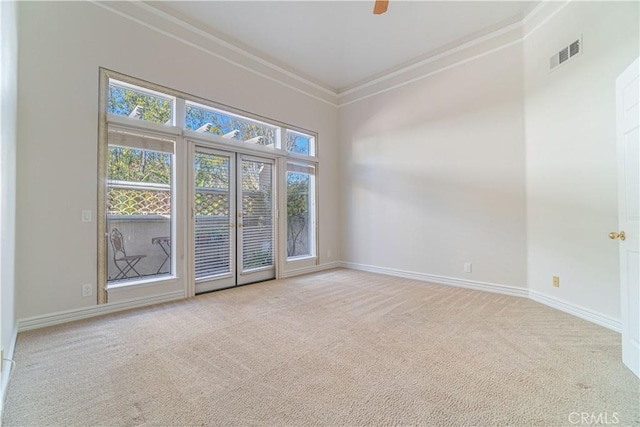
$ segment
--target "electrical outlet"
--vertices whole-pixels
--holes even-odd
[[[327,250],[327,258],[331,258],[332,256],[332,252],[331,250]]]
[[[87,297],[92,295],[92,284],[85,284],[83,285],[82,286],[82,295],[83,297]]]
[[[464,272],[469,273],[473,272],[472,271],[472,263],[464,263]]]
[[[92,211],[90,210],[83,210],[82,213],[82,222],[91,222],[92,218]]]
[[[560,281],[559,276],[553,276],[553,286],[555,287],[559,287],[560,285]]]

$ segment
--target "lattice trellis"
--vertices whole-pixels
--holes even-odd
[[[196,214],[199,215],[228,215],[228,192],[218,193],[208,193],[196,192],[195,196]]]
[[[120,188],[109,188],[108,193],[108,215],[171,215],[171,195],[169,191],[147,190]]]
[[[144,188],[129,186],[113,186],[108,187],[108,215],[171,215],[171,194],[168,189]],[[196,214],[209,216],[214,215],[228,215],[229,209],[228,191],[214,190],[201,191],[196,191],[195,198]],[[263,206],[265,196],[262,192],[246,191],[244,197],[245,215],[252,217],[254,206]]]

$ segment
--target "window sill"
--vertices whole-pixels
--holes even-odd
[[[133,287],[140,288],[159,285],[175,282],[179,278],[173,275],[155,279],[148,279],[129,281],[121,283],[113,284],[107,284],[106,289],[107,291],[121,289],[131,288]]]
[[[314,255],[312,256],[301,256],[297,257],[287,258],[287,264],[295,264],[295,263],[307,261],[312,260],[316,260],[317,258],[318,257]]]

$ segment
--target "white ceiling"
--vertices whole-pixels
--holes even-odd
[[[519,20],[537,3],[530,1],[411,1],[390,0],[388,13],[377,16],[372,14],[374,0],[366,1],[186,1],[152,2],[151,6],[161,9],[214,35],[248,50],[334,90],[345,89],[396,68],[416,61],[446,46],[454,45],[466,38]]]

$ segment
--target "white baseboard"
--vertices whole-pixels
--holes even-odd
[[[542,293],[534,290],[529,290],[529,298],[537,302],[583,319],[604,327],[616,332],[621,333],[621,321],[608,316],[574,304]]]
[[[103,304],[84,308],[64,311],[21,319],[17,321],[17,329],[19,332],[46,327],[78,320],[89,318],[106,314],[175,300],[185,298],[184,291],[181,290],[148,297],[139,298],[121,302]],[[292,270],[283,273],[281,277],[285,278],[341,267],[341,262],[332,262],[309,267]]]
[[[621,324],[619,320],[583,307],[529,289],[429,274],[348,262],[332,262],[314,266],[292,270],[282,273],[281,278],[287,278],[341,267],[355,270],[364,271],[392,276],[418,280],[432,283],[459,287],[521,297],[527,297],[535,301],[599,325],[619,333],[621,329]],[[28,318],[18,320],[11,347],[7,352],[6,358],[12,357],[17,332],[40,328],[125,310],[181,299],[185,297],[184,291],[175,291],[154,296],[135,299],[123,302],[111,303]],[[6,371],[3,371],[2,382],[4,388]]]
[[[0,424],[2,419],[2,415],[4,411],[5,402],[7,389],[13,369],[12,363],[2,360],[2,373],[0,377]],[[14,359],[14,355],[18,332],[17,324],[14,326],[9,346],[5,352],[3,358],[10,361]]]
[[[424,281],[438,284],[454,286],[527,298],[550,307],[578,317],[619,333],[621,332],[621,322],[618,320],[603,314],[544,294],[530,289],[467,280],[388,268],[347,262],[341,262],[340,266],[351,269],[376,273]]]
[[[447,285],[508,295],[524,297],[528,296],[528,290],[525,288],[468,280],[435,275],[389,268],[346,262],[342,262],[341,266],[347,268],[357,270],[370,272],[411,279],[419,280],[437,284]]]
[[[184,291],[180,290],[147,297],[132,299],[127,301],[103,304],[79,309],[70,310],[44,315],[17,320],[17,328],[19,332],[51,326],[64,323],[88,318],[125,310],[135,308],[177,300],[185,297]]]
[[[287,278],[316,272],[342,267],[344,263],[338,262],[330,262],[332,263],[327,263],[308,267],[291,270],[283,272],[280,277],[283,278]]]

